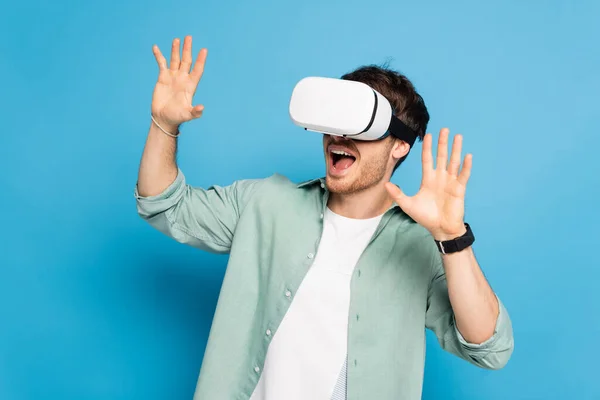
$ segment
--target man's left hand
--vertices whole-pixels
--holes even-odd
[[[453,142],[451,155],[448,163],[448,141],[449,131],[446,127],[440,131],[438,143],[436,165],[434,169],[432,151],[432,134],[426,134],[423,140],[422,155],[422,180],[420,188],[416,195],[412,196],[405,195],[400,188],[390,182],[386,183],[386,188],[393,199],[410,217],[429,231],[436,240],[444,241],[458,237],[467,232],[464,223],[464,201],[467,183],[471,172],[472,162],[472,154],[467,154],[461,168],[462,135],[455,135]]]

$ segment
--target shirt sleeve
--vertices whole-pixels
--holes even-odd
[[[464,339],[457,327],[448,292],[447,283],[441,257],[438,253],[434,260],[434,272],[428,295],[428,304],[426,316],[426,327],[434,332],[441,347],[445,350],[464,359],[477,366],[488,369],[499,369],[505,366],[512,354],[514,347],[512,324],[507,310],[498,297],[499,311],[493,335],[483,343],[470,343]]]
[[[179,168],[176,178],[161,194],[144,197],[139,194],[137,184],[134,190],[138,214],[152,226],[166,235],[182,243],[210,252],[224,254],[229,252],[238,220],[245,206],[252,196],[261,180],[239,180],[228,186],[211,186],[207,188],[194,187],[187,184],[183,173]]]

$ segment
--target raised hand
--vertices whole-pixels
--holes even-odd
[[[152,114],[160,126],[174,133],[181,124],[201,116],[204,109],[203,105],[192,105],[192,100],[203,72],[207,55],[207,50],[203,48],[199,52],[192,70],[192,37],[187,35],[184,39],[183,50],[180,58],[180,38],[175,38],[172,43],[170,66],[167,66],[167,61],[160,51],[157,45],[153,45],[153,52],[159,67],[159,76],[153,93],[151,109]]]
[[[465,158],[461,169],[461,158],[462,136],[457,134],[454,138],[450,160],[447,159],[449,130],[445,128],[440,131],[437,154],[436,167],[433,166],[432,147],[432,137],[430,133],[424,137],[422,151],[422,180],[420,188],[415,196],[406,196],[399,187],[391,183],[386,183],[386,188],[396,203],[412,218],[427,229],[438,240],[448,240],[460,236],[466,232],[464,224],[464,201],[467,183],[470,176],[472,164],[472,157],[469,153]]]

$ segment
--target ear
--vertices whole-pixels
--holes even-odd
[[[410,148],[409,144],[406,142],[402,140],[395,138],[394,137],[395,140],[392,148],[392,152],[391,154],[394,159],[394,161],[397,161],[403,157],[409,152]]]

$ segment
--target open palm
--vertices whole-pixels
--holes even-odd
[[[192,101],[198,84],[203,73],[207,54],[207,49],[201,49],[192,70],[192,36],[186,36],[184,40],[183,51],[180,58],[180,42],[178,38],[174,39],[172,44],[170,65],[167,67],[167,62],[157,46],[153,46],[153,52],[159,67],[159,76],[153,94],[151,110],[153,115],[161,124],[173,130],[184,122],[200,117],[204,107],[200,105],[193,106]]]
[[[390,183],[386,183],[386,188],[399,206],[412,218],[418,223],[428,229],[437,240],[447,240],[462,235],[465,231],[464,220],[464,201],[467,183],[471,172],[472,162],[472,157],[469,153],[465,158],[462,168],[460,170],[461,160],[462,136],[457,134],[454,138],[451,156],[448,163],[448,129],[442,129],[439,136],[436,164],[434,169],[432,151],[432,134],[426,134],[423,141],[422,160],[423,177],[419,191],[413,196],[407,196],[396,186]]]

